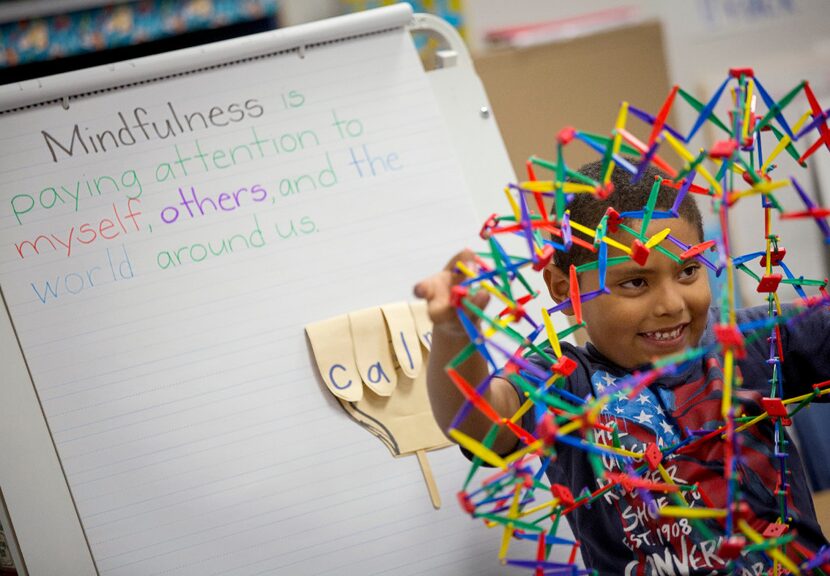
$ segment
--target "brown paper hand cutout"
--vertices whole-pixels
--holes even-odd
[[[349,416],[382,441],[395,457],[415,453],[421,466],[435,508],[440,507],[440,498],[424,452],[451,445],[435,422],[428,399],[426,385],[426,363],[432,326],[427,314],[425,302],[397,303],[362,310],[308,325],[306,331],[322,378],[330,392],[336,396]]]

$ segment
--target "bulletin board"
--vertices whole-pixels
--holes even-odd
[[[0,487],[24,573],[85,575],[336,574],[496,574],[496,535],[456,511],[453,496],[469,466],[454,448],[429,456],[446,505],[433,511],[414,458],[395,460],[382,445],[351,423],[317,378],[302,327],[310,322],[369,306],[410,299],[413,282],[441,267],[449,254],[472,239],[492,188],[514,179],[485,93],[453,28],[402,5],[80,72],[16,84],[0,89],[0,362]],[[440,68],[425,74],[412,41],[411,32],[424,27],[446,42]]]

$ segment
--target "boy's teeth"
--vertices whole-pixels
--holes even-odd
[[[670,340],[678,337],[683,327],[679,327],[669,331],[663,331],[647,332],[646,335],[650,338],[658,340]]]

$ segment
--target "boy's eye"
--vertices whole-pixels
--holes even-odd
[[[694,278],[698,272],[700,265],[696,263],[694,264],[690,264],[681,269],[679,276],[682,279],[687,279]]]
[[[634,278],[621,283],[618,285],[623,288],[634,289],[639,289],[645,287],[646,283],[645,279],[641,278]]]

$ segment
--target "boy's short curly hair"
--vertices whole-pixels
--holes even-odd
[[[632,183],[633,175],[617,165],[611,175],[611,181],[615,190],[606,198],[601,199],[593,194],[584,193],[576,194],[568,206],[571,219],[591,229],[595,229],[610,206],[619,213],[641,211],[647,204],[652,188],[657,177],[670,180],[669,176],[659,169],[650,165],[645,168],[641,177],[636,183]],[[595,253],[574,244],[568,252],[554,251],[554,264],[560,269],[567,272],[572,264],[578,266],[596,259]],[[686,194],[678,209],[679,217],[687,221],[697,230],[701,242],[703,239],[703,231],[702,216],[694,199],[691,194]],[[667,185],[661,185],[654,210],[671,210],[677,195],[677,190]],[[602,160],[583,165],[577,172],[596,181],[602,181]],[[574,229],[574,234],[590,242],[594,240]],[[624,222],[637,230],[638,220]],[[637,166],[636,160],[627,158],[631,164]]]

